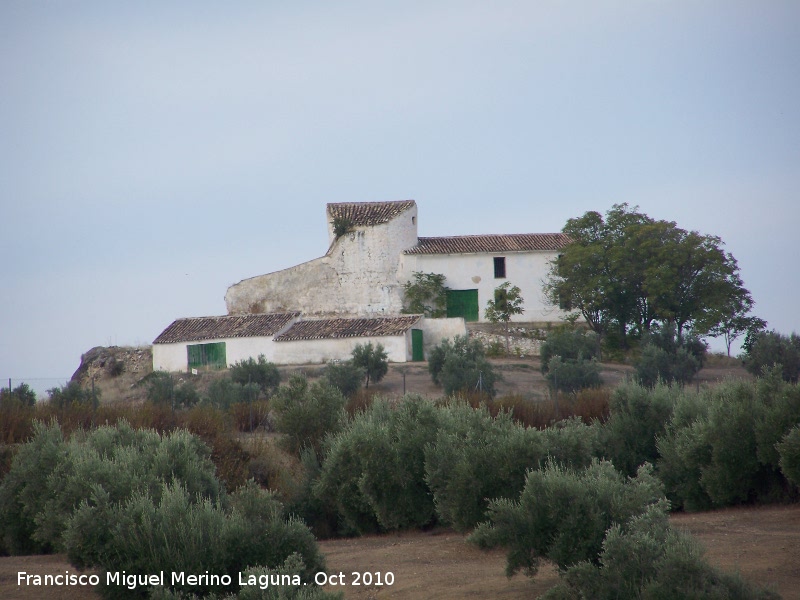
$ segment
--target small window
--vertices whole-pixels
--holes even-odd
[[[506,278],[506,268],[505,257],[494,257],[494,278]]]

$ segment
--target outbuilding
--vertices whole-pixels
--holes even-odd
[[[175,320],[153,341],[153,370],[176,371],[189,371],[193,369],[226,368],[239,361],[264,355],[267,360],[276,363],[274,337],[287,329],[300,317],[298,312],[183,318]]]

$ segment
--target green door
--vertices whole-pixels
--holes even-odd
[[[478,289],[472,289],[470,290],[447,290],[447,317],[462,317],[467,321],[479,321]]]
[[[223,369],[227,367],[226,352],[226,345],[224,341],[219,343],[197,344],[187,346],[187,358],[189,370],[194,369]]]
[[[412,361],[424,361],[423,338],[423,330],[411,329],[412,341]]]

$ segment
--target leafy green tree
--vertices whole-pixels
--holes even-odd
[[[25,406],[33,406],[36,402],[36,394],[25,382],[13,389],[7,388],[0,389],[0,405],[10,401],[17,402]]]
[[[722,305],[716,307],[705,315],[696,325],[696,330],[712,337],[722,337],[726,345],[727,354],[730,358],[732,342],[752,330],[763,330],[766,326],[766,321],[750,314],[754,303],[749,292],[742,288],[741,293],[732,296]]]
[[[568,311],[579,311],[591,329],[601,335],[613,334],[622,347],[626,347],[628,335],[632,332],[638,337],[648,331],[654,321],[674,324],[679,339],[690,329],[717,332],[727,310],[739,303],[744,311],[750,294],[743,288],[736,261],[732,255],[723,251],[720,238],[679,229],[674,222],[657,221],[623,203],[613,206],[604,219],[599,213],[591,211],[576,219],[570,219],[562,230],[573,240],[552,263],[545,290],[550,302]]]
[[[406,305],[401,312],[409,314],[422,314],[427,317],[436,318],[446,317],[446,297],[448,289],[444,284],[446,277],[442,274],[414,272],[411,280],[404,284],[405,301]]]
[[[494,289],[494,298],[488,301],[485,311],[485,318],[493,323],[504,323],[506,343],[506,353],[510,352],[509,332],[510,322],[513,316],[525,313],[523,307],[524,299],[522,298],[520,288],[507,281]]]
[[[359,344],[352,350],[352,363],[357,367],[362,369],[365,375],[365,387],[369,386],[370,381],[377,383],[385,376],[388,371],[388,359],[387,354],[382,344],[377,344],[374,348],[370,341],[366,344]]]

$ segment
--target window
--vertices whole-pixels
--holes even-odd
[[[505,257],[494,257],[494,278],[506,278],[506,268]]]

